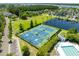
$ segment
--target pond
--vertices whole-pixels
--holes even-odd
[[[44,23],[45,24],[47,25],[56,27],[67,30],[72,28],[76,28],[79,32],[79,22],[74,22],[63,20],[64,19],[54,18],[56,19],[52,19]]]
[[[79,6],[77,5],[54,5],[57,6],[61,8],[79,8]]]

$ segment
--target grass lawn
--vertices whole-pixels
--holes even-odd
[[[26,20],[16,20],[18,21],[13,21],[12,24],[13,30],[14,32],[18,32],[19,30],[19,24],[21,23],[23,26],[24,30],[25,30],[30,27],[29,23],[30,25],[30,21]]]
[[[67,30],[63,30],[62,28],[62,30],[59,34],[65,37],[65,39],[68,35],[72,35],[74,37],[78,38],[79,37],[79,33],[77,34],[70,34],[66,33],[69,31]]]
[[[25,41],[20,39],[20,46],[22,51],[23,46],[27,46],[28,47],[30,52],[30,56],[35,56],[38,50],[37,48],[36,50],[36,48],[32,46],[28,43]]]
[[[42,23],[52,18],[56,18],[54,16],[50,16],[46,14],[42,14],[44,15],[35,16],[29,19],[25,20],[20,19],[12,22],[13,32],[18,32],[19,30],[19,24],[21,23],[23,26],[24,30],[28,30],[26,29],[30,27],[30,20],[34,21],[33,22],[33,25],[35,25],[35,20],[37,24],[38,24]]]

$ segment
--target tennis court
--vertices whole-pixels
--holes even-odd
[[[31,30],[23,32],[24,33],[20,34],[20,37],[29,43],[38,48],[42,46],[47,42],[48,42],[49,39],[50,41],[50,37],[55,34],[58,30],[58,28],[52,27],[45,25],[40,25],[36,27],[31,29]]]

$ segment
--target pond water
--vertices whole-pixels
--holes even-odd
[[[45,24],[47,25],[56,27],[67,30],[72,28],[76,28],[79,32],[79,22],[73,22],[60,19],[56,18],[51,20],[50,20],[44,23]]]
[[[59,7],[62,8],[62,7],[65,8],[79,8],[79,6],[77,5],[54,5]]]

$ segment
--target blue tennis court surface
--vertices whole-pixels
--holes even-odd
[[[73,46],[62,46],[61,48],[63,49],[64,53],[68,56],[79,56],[79,51]]]
[[[50,37],[58,31],[58,29],[56,28],[45,25],[40,25],[36,27],[31,29],[31,30],[25,32],[20,35],[20,37],[34,46],[38,48],[44,45],[50,38]]]

